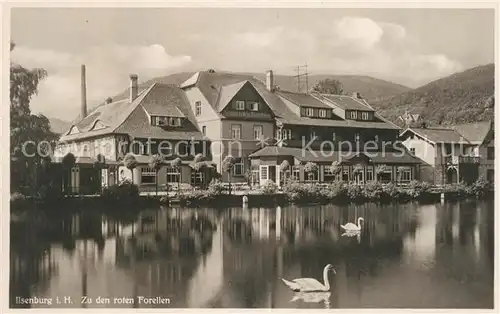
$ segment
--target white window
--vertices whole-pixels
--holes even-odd
[[[231,138],[234,139],[241,139],[241,125],[239,124],[234,124],[232,125],[231,126]]]
[[[175,183],[179,182],[179,172],[176,168],[172,167],[166,167],[166,177],[167,183]]]
[[[310,134],[310,139],[312,140],[316,139],[316,132],[315,131],[311,131]]]
[[[326,116],[326,109],[320,109],[319,112],[319,116],[323,118],[327,117]]]
[[[374,136],[374,141],[377,142],[379,141],[379,136],[377,135]]]
[[[369,113],[367,112],[362,112],[362,120],[369,120]]]
[[[238,100],[235,102],[236,108],[236,110],[245,110],[245,102],[243,101]]]
[[[415,155],[416,151],[416,149],[414,148],[410,148],[410,150],[411,154]]]
[[[261,166],[260,168],[260,172],[261,180],[267,180],[268,178],[268,166]]]
[[[355,140],[356,142],[360,141],[360,134],[359,133],[355,133]]]
[[[168,125],[171,126],[180,126],[181,124],[181,119],[179,118],[170,117],[168,120]]]
[[[404,182],[408,182],[411,181],[411,169],[406,168],[402,170],[401,173],[400,181]]]
[[[254,139],[259,140],[259,139],[263,139],[263,126],[261,125],[254,125],[253,129]]]
[[[336,140],[336,135],[334,131],[332,134],[332,141],[335,142]]]
[[[291,139],[292,137],[291,129],[283,129],[281,132],[281,139],[285,140],[287,139]]]
[[[201,171],[195,172],[197,171],[191,171],[191,185],[196,186],[201,184],[202,182],[203,184],[203,177],[204,173]]]
[[[366,172],[366,181],[373,181],[374,179],[374,175],[373,168],[371,167],[367,167]]]
[[[200,116],[201,114],[201,103],[200,101],[196,101],[195,106],[195,108],[196,116]]]
[[[351,111],[350,114],[350,118],[353,119],[357,119],[357,111]]]
[[[306,116],[311,117],[314,115],[314,111],[313,108],[306,108]]]
[[[156,172],[154,168],[141,168],[141,183],[144,184],[152,184],[156,183]]]
[[[294,165],[293,167],[292,165],[292,176],[293,180],[298,181],[300,181],[300,167],[298,165]]]
[[[233,171],[233,176],[243,176],[244,174],[244,163],[243,158],[240,158],[236,160],[235,164],[234,164],[232,169]]]
[[[253,111],[258,111],[259,109],[259,103],[257,102],[250,102],[250,110]]]

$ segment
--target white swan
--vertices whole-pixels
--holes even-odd
[[[281,278],[284,283],[291,289],[296,292],[313,292],[328,291],[330,290],[330,286],[328,278],[328,271],[331,270],[336,273],[331,264],[327,264],[323,271],[324,285],[317,280],[312,278],[300,278],[289,281],[285,279]]]
[[[353,223],[348,223],[344,225],[341,225],[341,228],[345,229],[344,230],[353,232],[354,231],[359,231],[361,230],[361,226],[360,222],[365,220],[363,219],[365,218],[359,217],[357,220],[358,224],[356,225]]]

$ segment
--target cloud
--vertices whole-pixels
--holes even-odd
[[[449,75],[463,68],[461,64],[438,51],[426,51],[425,46],[402,25],[358,16],[345,16],[333,21],[310,23],[306,26],[295,25],[286,27],[281,25],[255,30],[234,32],[227,34],[200,33],[191,35],[189,39],[192,47],[210,47],[197,57],[203,67],[234,71],[259,72],[273,68],[277,73],[292,74],[298,65],[308,64],[311,73],[368,75],[415,87],[437,78]]]
[[[80,103],[80,65],[85,63],[87,75],[87,98],[89,107],[124,90],[129,85],[129,73],[138,73],[140,82],[151,78],[175,72],[192,62],[192,57],[183,55],[170,55],[163,46],[157,44],[147,46],[131,46],[111,45],[90,47],[78,54],[47,50],[33,49],[23,46],[15,48],[12,53],[12,60],[28,68],[45,68],[48,72],[48,77],[40,83],[38,95],[33,98],[31,105],[33,112],[41,112],[49,116],[71,121],[77,116]]]
[[[371,48],[379,42],[383,35],[384,31],[381,26],[371,19],[362,17],[344,17],[334,22],[332,33],[336,45],[347,45],[358,46],[365,49]]]

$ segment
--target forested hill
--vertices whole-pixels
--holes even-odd
[[[412,114],[421,114],[421,120],[430,125],[443,125],[494,120],[494,64],[480,66],[437,80],[418,88],[395,96],[385,97],[371,103],[381,115],[402,126],[402,121],[397,118],[407,111]]]

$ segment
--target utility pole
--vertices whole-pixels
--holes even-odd
[[[305,83],[306,91],[304,92],[308,93],[309,89],[308,78],[308,74],[309,74],[307,70],[308,67],[306,63],[305,65],[299,66],[296,67],[297,76],[296,74],[295,76],[293,77],[297,79],[297,92],[299,92],[300,93],[302,89],[301,78],[301,77],[305,77]],[[301,73],[302,69],[304,69],[303,73]]]

